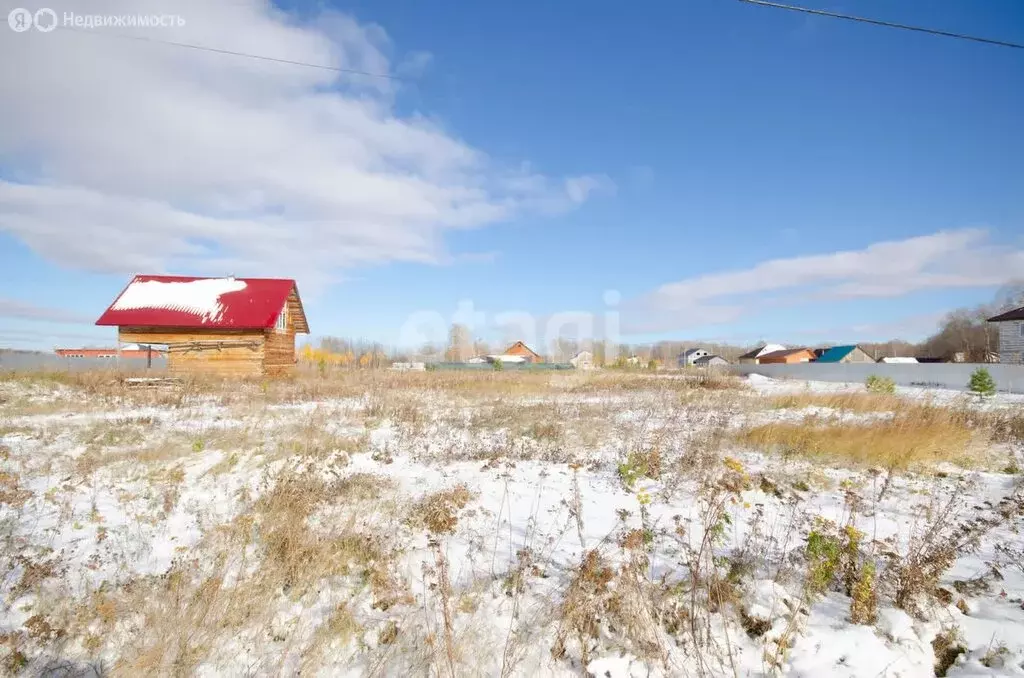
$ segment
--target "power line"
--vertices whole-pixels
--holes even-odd
[[[772,2],[765,0],[740,0],[740,2],[815,15],[871,24],[886,27],[912,31],[988,44],[1020,49],[1024,49],[1024,44],[1010,42],[934,29],[891,22],[828,11]]]
[[[136,41],[153,43],[226,55],[249,58],[270,62],[312,68],[346,74],[360,75],[397,81],[402,81],[400,77],[392,75],[338,67],[248,53],[193,44],[177,42],[142,36],[137,36],[120,33],[102,33],[81,29],[63,27],[62,30],[69,30],[77,33],[93,35],[100,35]]]

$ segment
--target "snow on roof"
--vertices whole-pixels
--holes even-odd
[[[516,355],[511,355],[503,354],[501,355],[491,355],[487,356],[493,361],[499,361],[505,363],[516,363],[525,362],[525,357]]]
[[[133,281],[112,306],[112,310],[160,309],[188,313],[201,317],[206,321],[217,321],[223,312],[223,308],[220,302],[221,295],[242,290],[247,286],[244,281],[233,278],[210,278],[182,282],[176,281],[171,282],[158,280]]]
[[[117,326],[190,328],[271,329],[293,293],[298,301],[298,290],[294,280],[275,278],[210,278],[175,276],[137,275],[95,323],[101,326]],[[310,328],[299,300],[294,321],[296,332],[308,333]]]
[[[903,364],[916,363],[919,361],[914,357],[884,357],[879,361],[883,363],[896,364]]]

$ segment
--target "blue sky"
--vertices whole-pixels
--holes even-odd
[[[95,36],[2,33],[0,54],[39,71],[1,76],[13,108],[0,147],[0,345],[44,349],[60,344],[101,343],[113,335],[90,325],[134,272],[296,276],[315,333],[399,342],[410,315],[426,309],[449,321],[459,302],[468,300],[489,319],[475,333],[497,339],[493,318],[501,312],[526,311],[541,322],[561,311],[604,311],[603,293],[615,289],[627,341],[680,338],[806,343],[923,337],[946,309],[990,300],[1001,282],[1024,276],[1024,52],[718,0],[636,4],[603,2],[419,3],[380,1],[330,4],[241,2],[228,8],[153,2],[148,7],[181,15],[188,26],[156,35],[162,39],[402,75],[393,82]],[[807,2],[812,6],[1024,43],[1024,5],[1015,0]],[[136,12],[139,5],[111,2],[92,12]]]

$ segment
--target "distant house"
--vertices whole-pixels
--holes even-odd
[[[1000,314],[988,319],[988,322],[998,323],[999,331],[999,363],[1024,364],[1024,306]]]
[[[544,362],[543,358],[531,349],[522,341],[517,341],[503,352],[502,356],[515,356],[522,357],[524,362],[533,363],[540,363]]]
[[[711,352],[705,349],[696,348],[692,348],[686,350],[677,357],[678,365],[680,368],[694,365],[697,359],[710,356]]]
[[[424,371],[426,368],[426,363],[422,362],[404,362],[401,361],[397,362],[393,362],[391,366],[391,370],[404,371]]]
[[[68,358],[91,358],[114,359],[118,357],[118,348],[59,348],[54,351],[57,356]],[[136,359],[163,356],[164,352],[160,349],[134,344],[126,344],[120,348],[120,357]]]
[[[101,326],[117,326],[119,342],[134,342],[167,346],[167,370],[172,373],[200,373],[224,376],[284,376],[294,373],[296,368],[295,334],[310,332],[295,281],[290,279],[250,278],[207,278],[153,275],[137,275],[95,323]]]
[[[875,361],[869,354],[855,345],[845,345],[832,347],[826,350],[817,358],[816,362],[823,363],[874,363]]]
[[[730,364],[726,359],[718,355],[710,355],[697,358],[694,362],[694,366],[705,367],[726,366]]]
[[[917,358],[913,357],[897,357],[884,357],[878,360],[878,363],[891,364],[916,364],[919,362]]]
[[[577,369],[593,369],[593,355],[591,351],[581,351],[568,361]]]
[[[738,359],[739,364],[756,364],[761,355],[778,351],[786,350],[785,346],[778,344],[765,344],[757,348],[740,356]]]
[[[464,361],[468,364],[483,364],[489,362],[486,356],[476,356]]]
[[[813,361],[815,357],[814,352],[808,348],[795,348],[776,351],[761,356],[757,359],[759,364],[786,364],[805,363]]]

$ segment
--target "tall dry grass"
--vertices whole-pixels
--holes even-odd
[[[830,422],[811,417],[799,423],[774,423],[746,428],[736,434],[735,439],[743,445],[813,460],[866,467],[882,467],[893,470],[924,469],[941,462],[950,462],[967,467],[983,467],[990,461],[986,446],[991,432],[976,425],[971,416],[941,407],[918,406],[898,411],[890,418],[864,423]]]

